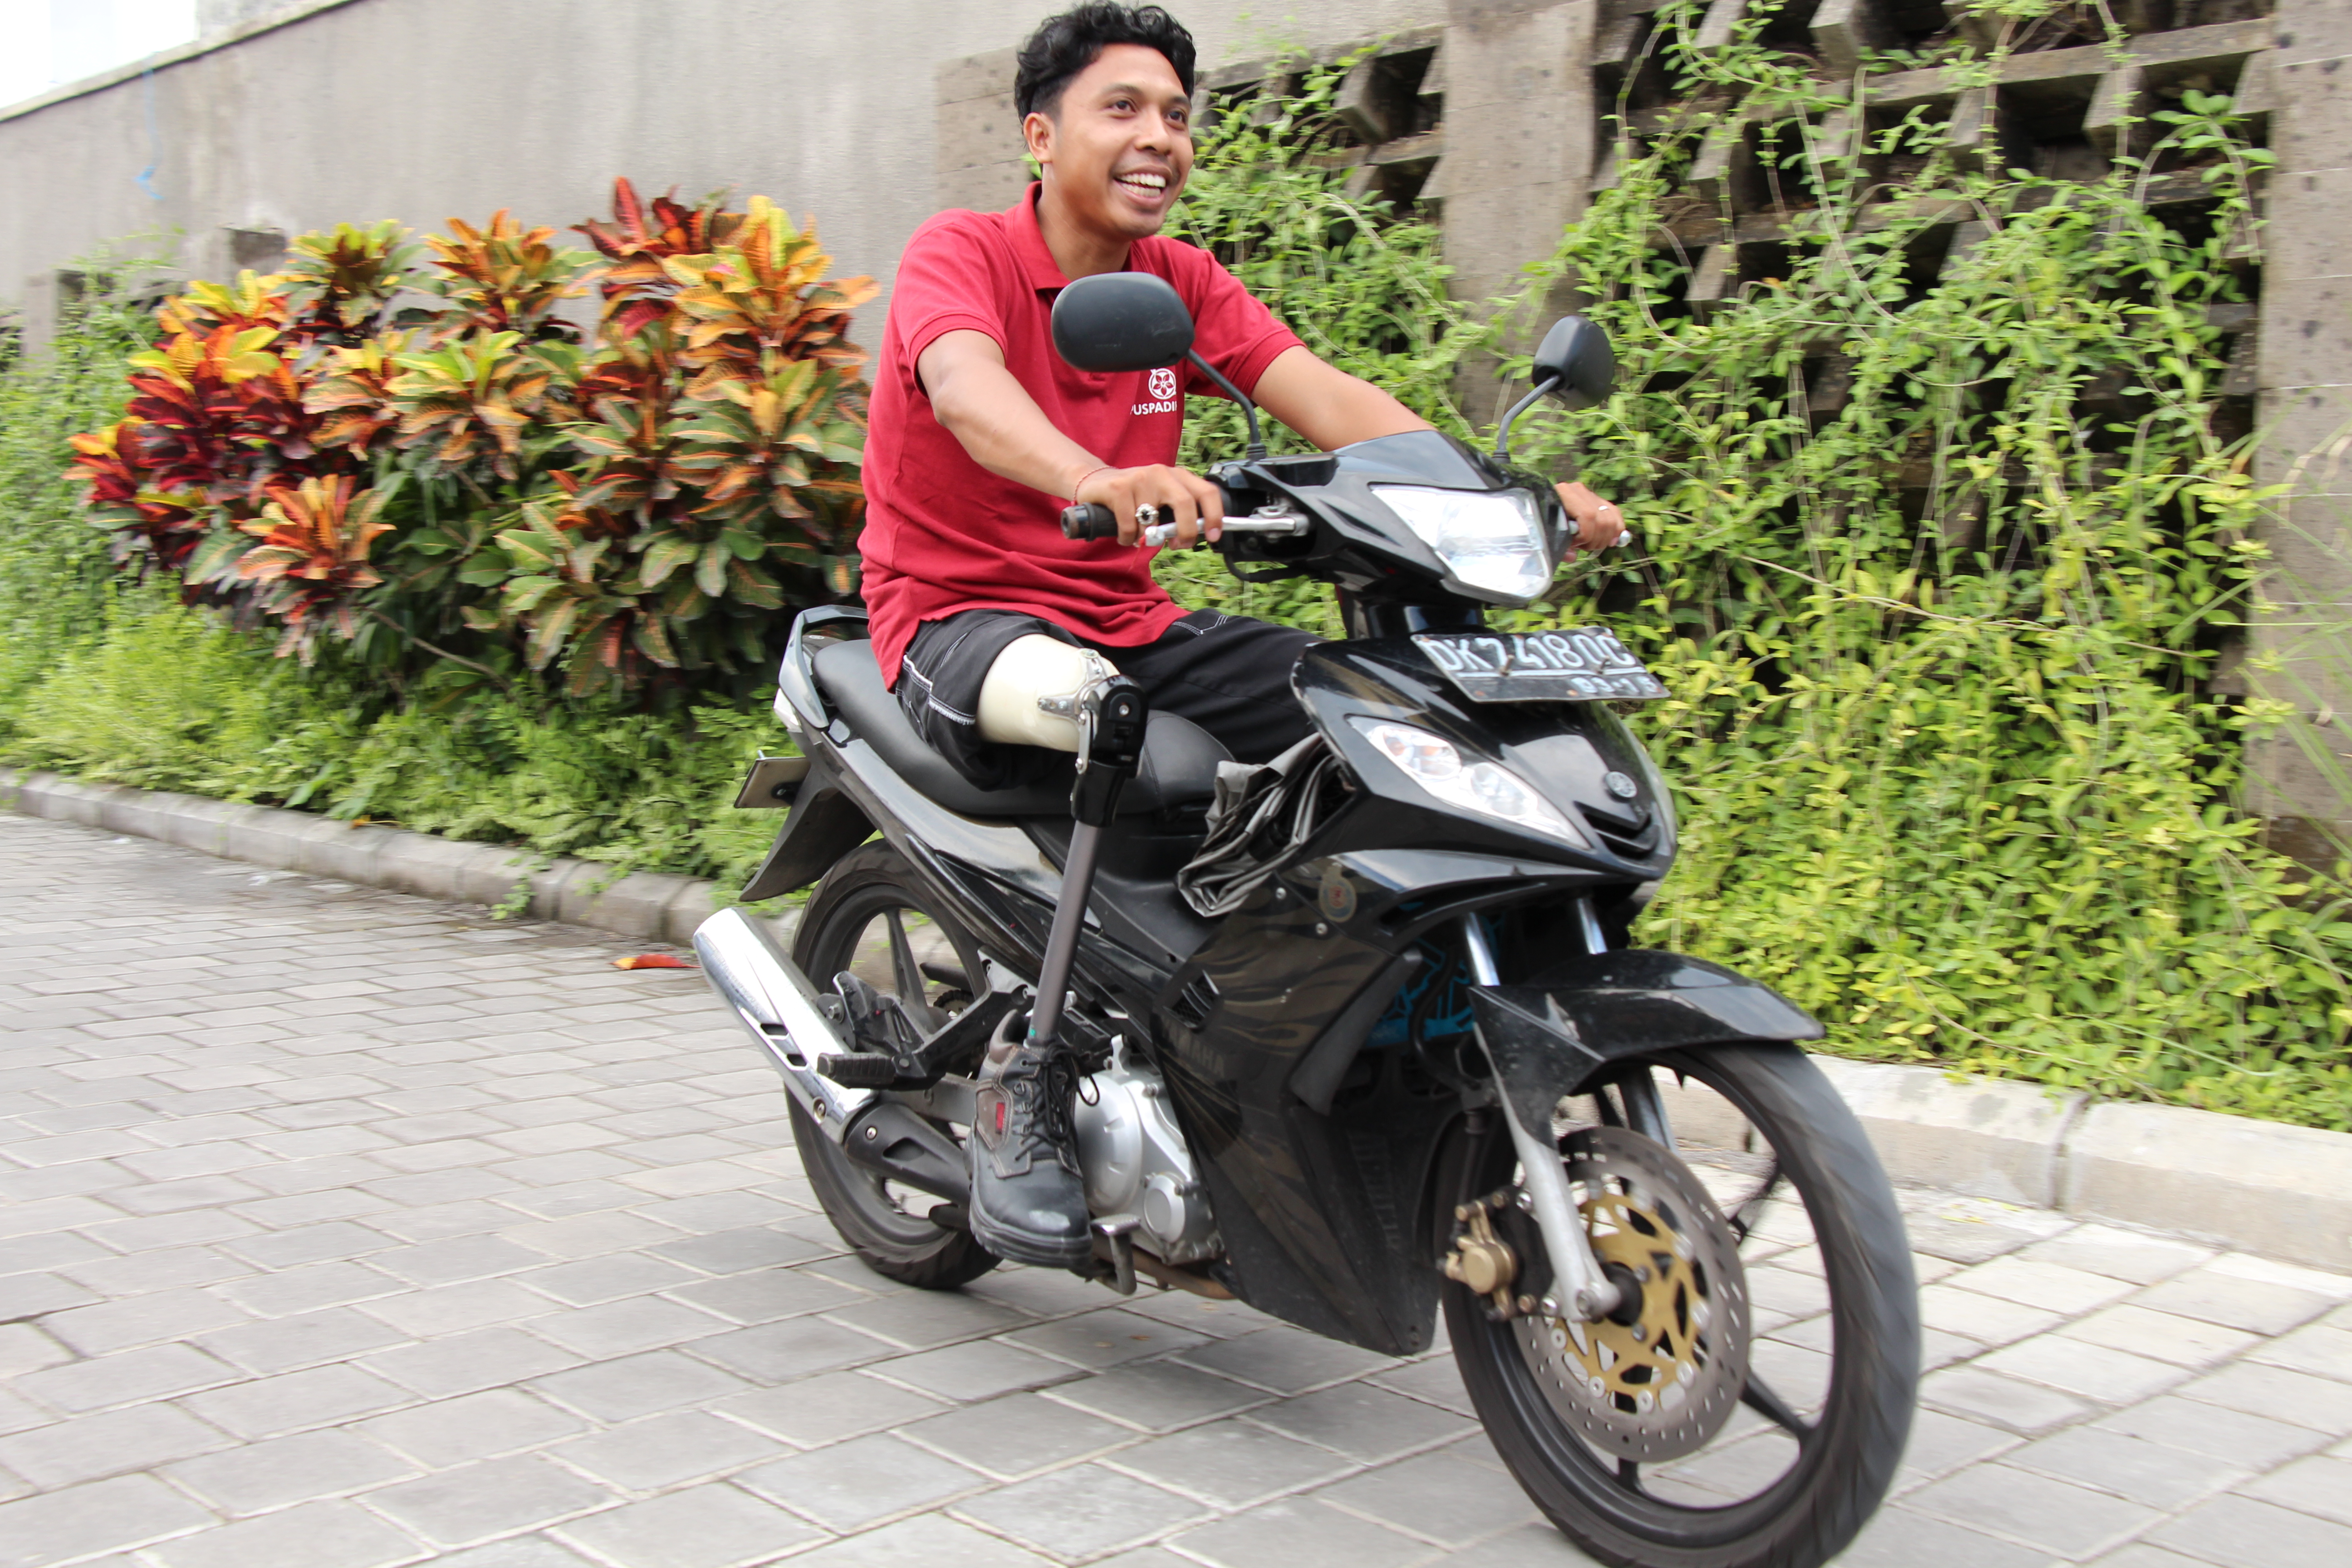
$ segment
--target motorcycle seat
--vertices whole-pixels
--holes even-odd
[[[1068,816],[1076,758],[1058,756],[1051,774],[1035,784],[989,792],[975,787],[921,740],[882,680],[870,641],[834,641],[815,649],[811,665],[816,686],[859,740],[866,742],[891,769],[931,801],[961,816],[984,818]],[[1172,713],[1151,713],[1138,774],[1121,792],[1118,814],[1130,816],[1189,805],[1203,805],[1213,795],[1217,765],[1232,755],[1199,725]]]

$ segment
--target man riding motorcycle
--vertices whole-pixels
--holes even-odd
[[[1192,720],[1243,762],[1267,762],[1309,731],[1289,679],[1307,633],[1210,611],[1186,612],[1152,580],[1141,531],[1156,519],[1172,522],[1174,545],[1218,538],[1224,520],[1217,486],[1176,464],[1185,395],[1218,389],[1192,368],[1099,375],[1074,369],[1056,353],[1049,330],[1054,298],[1071,279],[1125,269],[1154,273],[1172,284],[1193,316],[1200,356],[1284,424],[1324,450],[1429,426],[1390,395],[1318,359],[1206,251],[1158,236],[1192,169],[1195,45],[1161,7],[1089,3],[1045,21],[1020,50],[1014,99],[1040,178],[1004,213],[943,212],[918,229],[899,266],[875,382],[866,468],[865,595],[880,669],[919,733],[977,786],[998,789],[1026,782],[1043,749],[1078,752],[1078,725],[1051,707],[1115,671],[1141,685],[1151,707]],[[1076,1267],[1090,1256],[1087,1205],[1067,1126],[1069,1077],[1052,1047],[1008,1031],[992,1044],[978,1080],[971,1153],[971,1230],[997,1255],[1037,1265]],[[1615,542],[1623,531],[1616,510],[1579,483],[1558,487],[1585,549]],[[1104,505],[1120,521],[1118,542],[1067,541],[1056,522],[1065,502]]]

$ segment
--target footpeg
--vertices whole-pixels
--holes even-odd
[[[892,1057],[877,1053],[822,1054],[816,1060],[815,1070],[822,1076],[836,1083],[852,1088],[888,1088],[898,1077],[898,1065]]]

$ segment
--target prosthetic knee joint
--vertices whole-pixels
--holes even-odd
[[[1139,768],[1149,709],[1142,690],[1099,653],[1039,634],[1014,639],[994,660],[984,680],[978,703],[977,726],[981,738],[993,742],[1034,745],[1077,753],[1073,814],[1081,824],[1098,827],[1111,819],[1121,786]]]

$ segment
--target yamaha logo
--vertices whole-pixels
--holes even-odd
[[[1179,389],[1178,378],[1172,368],[1163,367],[1150,371],[1149,380],[1149,395],[1152,399],[1161,401],[1171,400],[1177,396]]]

